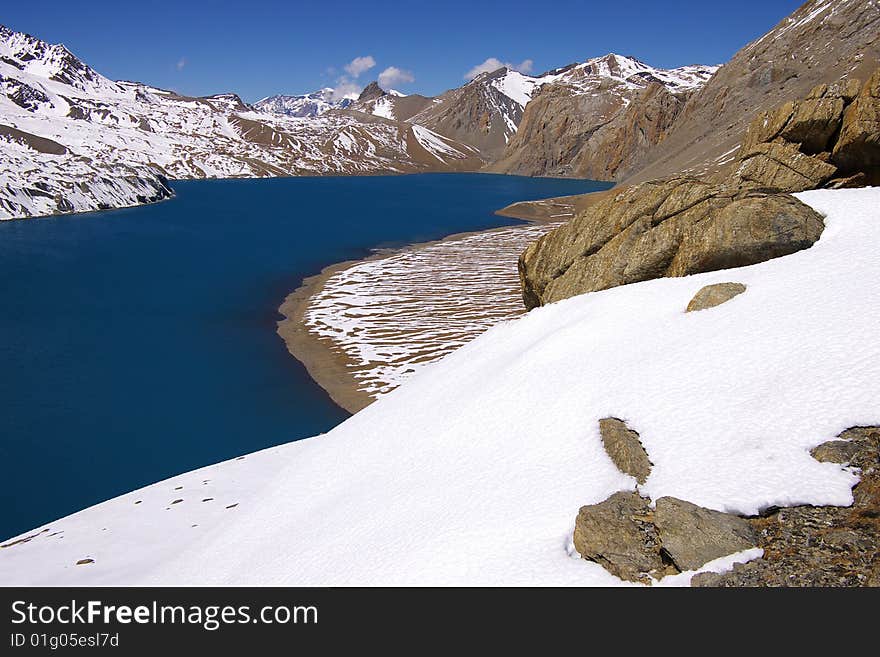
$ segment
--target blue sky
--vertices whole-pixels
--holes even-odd
[[[383,79],[402,91],[432,95],[462,84],[466,73],[489,58],[516,64],[529,63],[534,73],[611,52],[632,55],[654,66],[671,67],[694,63],[723,63],[747,42],[764,33],[802,3],[795,0],[741,0],[737,3],[644,1],[608,2],[558,0],[489,2],[451,0],[437,2],[259,1],[152,0],[148,3],[96,0],[81,2],[29,2],[9,0],[0,13],[0,22],[52,42],[61,42],[103,74],[115,79],[133,79],[196,96],[235,90],[248,102],[276,93],[299,93],[341,83],[360,87],[387,71]],[[359,57],[360,67],[344,68]]]

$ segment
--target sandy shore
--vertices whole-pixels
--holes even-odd
[[[329,266],[316,275],[305,279],[300,287],[286,297],[278,311],[286,318],[279,321],[277,330],[292,355],[303,363],[310,375],[339,406],[353,414],[373,402],[376,394],[365,389],[364,378],[370,376],[369,367],[354,358],[350,346],[307,325],[307,315],[320,297],[327,296],[327,288],[350,271],[374,261],[380,268],[386,262],[406,260],[409,256],[436,255],[439,248],[453,251],[458,247],[471,251],[474,244],[488,262],[494,262],[499,257],[510,261],[500,281],[487,280],[485,276],[476,281],[464,282],[458,298],[475,298],[470,310],[479,313],[479,303],[498,304],[498,295],[490,301],[484,298],[484,288],[497,283],[497,294],[502,296],[504,309],[497,317],[485,318],[477,328],[482,331],[493,321],[501,321],[525,312],[520,303],[518,286],[513,279],[516,253],[510,251],[516,231],[523,231],[521,237],[530,241],[559,223],[569,219],[579,211],[608,193],[598,193],[514,204],[498,211],[499,215],[522,219],[524,224],[481,231],[455,234],[436,241],[411,245],[400,249],[379,252],[365,259],[339,263]],[[431,360],[432,350],[441,353],[450,349],[447,340],[441,350],[438,344],[423,344],[413,351],[419,354],[414,360],[403,365]],[[450,323],[461,319],[461,306],[453,303],[448,309],[431,307],[431,321],[435,323],[447,311]],[[496,254],[491,249],[495,240],[505,252]],[[448,260],[441,265],[453,270],[457,263]],[[407,340],[407,334],[401,329],[397,340]],[[461,341],[476,335],[456,336]],[[474,263],[461,263],[474,271]]]

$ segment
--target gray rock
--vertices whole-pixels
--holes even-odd
[[[655,528],[651,521],[652,514],[647,500],[633,492],[618,492],[599,504],[585,506],[580,509],[575,525],[574,544],[580,555],[584,558],[598,563],[611,573],[622,579],[630,581],[648,581],[647,573],[659,573],[665,568]]]
[[[599,421],[601,438],[605,449],[611,459],[620,471],[636,478],[639,484],[644,484],[651,471],[652,464],[639,438],[639,434],[629,429],[623,421],[615,418],[606,418]]]
[[[671,558],[677,568],[682,571],[697,569],[712,560],[757,546],[755,533],[748,521],[738,516],[704,508],[676,498],[664,497],[657,500],[654,513],[654,520],[664,552]]]
[[[686,308],[686,312],[690,312],[708,309],[720,305],[746,291],[746,286],[740,283],[730,282],[724,282],[705,286],[699,290],[691,300]]]

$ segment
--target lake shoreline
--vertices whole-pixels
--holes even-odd
[[[277,322],[277,332],[291,355],[304,365],[309,375],[330,397],[338,406],[353,414],[371,404],[375,400],[358,387],[353,371],[354,363],[331,339],[317,335],[306,325],[305,316],[313,297],[323,291],[329,280],[337,274],[365,262],[384,259],[400,253],[418,251],[441,243],[457,241],[476,235],[481,235],[509,229],[511,225],[484,230],[455,233],[438,240],[416,243],[399,248],[378,251],[365,258],[331,264],[315,275],[305,278],[299,286],[285,298],[277,311],[285,318]],[[549,223],[573,217],[575,213],[604,197],[611,190],[603,190],[587,194],[552,198],[535,201],[517,202],[495,211],[496,215],[519,220],[522,226]]]

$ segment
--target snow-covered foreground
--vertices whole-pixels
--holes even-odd
[[[655,466],[642,491],[654,498],[667,494],[720,510],[753,513],[770,505],[850,503],[855,474],[839,466],[813,460],[807,450],[850,426],[880,422],[880,302],[880,189],[805,192],[798,197],[829,216],[821,240],[808,250],[750,267],[675,279],[660,279],[569,299],[502,324],[433,365],[329,433],[189,473],[121,497],[53,523],[31,540],[0,549],[0,582],[30,584],[622,584],[600,566],[569,555],[570,538],[578,508],[634,486],[634,480],[618,472],[601,447],[597,420],[610,415],[625,419],[639,434]],[[717,308],[685,314],[687,302],[702,285],[725,281],[745,282],[748,291]],[[732,558],[715,563],[729,568]]]

